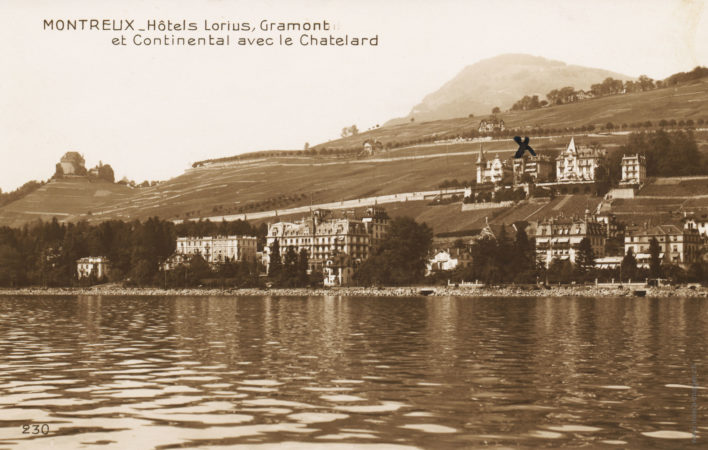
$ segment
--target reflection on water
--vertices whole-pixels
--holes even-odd
[[[194,446],[229,446],[268,447],[285,441],[295,448],[351,446],[451,448],[464,447],[604,446],[658,448],[705,445],[708,431],[706,360],[708,352],[708,302],[700,299],[573,299],[415,298],[385,299],[345,298],[242,298],[0,297],[0,447],[65,448],[90,447],[138,448]]]

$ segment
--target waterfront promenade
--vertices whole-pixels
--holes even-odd
[[[93,286],[95,287],[51,288],[32,287],[15,289],[0,289],[0,296],[62,296],[85,295],[128,296],[272,296],[317,297],[339,296],[344,297],[402,297],[419,296],[422,286],[373,288],[361,287],[315,288],[280,288],[270,289],[248,288],[226,288],[222,289],[202,288],[168,289],[107,286]],[[542,287],[510,286],[481,287],[449,286],[425,287],[434,291],[429,296],[478,297],[621,297],[634,295],[635,286],[620,286],[571,285]],[[708,297],[708,288],[697,288],[670,286],[644,288],[647,297]]]

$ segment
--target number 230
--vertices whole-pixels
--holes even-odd
[[[32,434],[36,435],[41,433],[45,435],[49,433],[49,424],[23,424],[22,427],[22,434]]]

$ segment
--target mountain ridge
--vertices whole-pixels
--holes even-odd
[[[388,120],[383,126],[397,125],[414,119],[418,121],[442,120],[473,115],[489,114],[494,107],[499,107],[503,110],[510,108],[512,104],[524,96],[537,94],[543,98],[547,92],[567,86],[572,86],[577,89],[589,89],[591,84],[598,83],[609,77],[625,80],[635,80],[633,77],[603,69],[568,64],[564,62],[527,54],[511,53],[484,59],[465,67],[454,77],[445,83],[437,90],[424,96],[422,101],[413,107],[407,116]]]

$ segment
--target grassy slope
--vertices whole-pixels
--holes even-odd
[[[0,209],[0,222],[17,225],[39,217],[49,219],[53,211],[70,215],[57,217],[72,220],[83,218],[90,220],[145,218],[154,215],[166,218],[185,218],[185,212],[193,213],[190,217],[209,216],[236,213],[235,207],[250,202],[257,202],[287,194],[298,194],[298,199],[265,205],[261,203],[260,210],[277,209],[310,204],[310,195],[314,204],[377,195],[423,190],[433,190],[445,179],[465,180],[474,178],[477,144],[458,145],[449,152],[469,151],[464,155],[451,155],[409,160],[361,160],[357,162],[342,160],[281,158],[262,162],[214,166],[188,170],[185,174],[153,187],[132,190],[123,186],[74,179],[51,183],[22,200]],[[483,227],[486,216],[493,223],[511,223],[518,220],[534,220],[559,214],[581,215],[586,207],[594,211],[599,199],[576,196],[558,209],[554,209],[561,198],[554,199],[547,207],[542,204],[526,204],[503,211],[488,210],[460,212],[460,204],[428,206],[427,202],[412,202],[385,206],[392,215],[410,215],[433,226],[436,233]],[[653,184],[643,190],[642,195],[690,195],[708,194],[708,180],[669,180],[663,179],[661,185]],[[657,210],[674,211],[682,204],[690,206],[685,200],[637,200],[617,200],[612,206],[621,214],[646,214],[646,201],[657,205]],[[546,151],[566,145],[567,137],[545,140],[538,148]],[[615,145],[616,136],[578,137],[578,141],[598,140],[608,147]],[[494,143],[501,155],[507,155],[514,150],[511,142]],[[438,147],[418,147],[413,152],[419,156],[433,152],[446,154]],[[696,200],[692,202],[708,204],[706,200]],[[390,152],[391,159],[399,155],[395,152]]]
[[[372,158],[351,160],[320,157],[270,158],[266,160],[208,166],[190,170],[155,187],[136,189],[78,178],[53,182],[22,199],[0,209],[0,224],[17,226],[37,218],[49,219],[53,216],[66,220],[87,219],[91,220],[144,218],[155,215],[168,219],[235,214],[242,205],[257,204],[251,211],[276,209],[387,194],[435,189],[443,180],[467,180],[475,178],[475,162],[479,144],[456,143],[439,145],[424,145],[397,149]],[[681,87],[599,99],[563,106],[504,115],[508,125],[539,124],[545,127],[575,126],[595,121],[602,123],[611,120],[616,123],[664,119],[708,118],[708,79]],[[551,205],[539,211],[531,204],[507,211],[460,212],[459,205],[429,206],[424,202],[386,206],[393,215],[411,215],[430,224],[439,232],[482,227],[486,215],[493,221],[509,223],[518,220],[530,220],[559,213],[581,214],[589,201],[573,199],[557,211]],[[466,118],[382,128],[369,133],[381,139],[405,140],[426,134],[475,125],[479,120]],[[612,206],[621,214],[647,215],[647,207],[655,207],[657,211],[675,211],[681,208],[708,207],[708,199],[680,200],[617,200]],[[671,181],[647,186],[640,195],[682,195],[688,197],[708,193],[708,181]],[[532,145],[542,153],[552,154],[568,145],[569,136],[532,137]],[[610,149],[616,148],[627,140],[624,135],[576,135],[576,142],[585,145],[595,141]],[[488,155],[509,156],[517,147],[510,139],[483,143]],[[703,151],[708,149],[706,132],[698,132],[699,145]],[[348,141],[360,143],[368,132]]]
[[[589,124],[603,126],[610,121],[616,124],[650,121],[657,122],[663,119],[708,119],[708,77],[694,82],[675,87],[643,92],[592,99],[572,104],[556,106],[530,111],[505,112],[497,116],[505,121],[506,127],[517,128],[532,126],[551,128],[578,127]],[[395,141],[406,141],[436,134],[457,133],[477,128],[481,119],[486,117],[461,118],[418,123],[411,123],[376,129],[355,136],[323,143],[315,147],[346,147],[359,146],[366,138],[377,139],[384,143]]]
[[[34,219],[50,220],[53,216],[61,220],[72,219],[79,215],[101,210],[115,203],[133,197],[133,190],[123,185],[109,183],[104,181],[91,181],[83,177],[53,180],[27,196],[0,209],[0,224],[14,226],[19,226]]]

